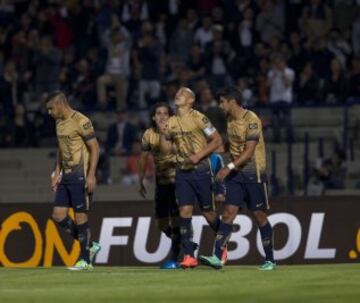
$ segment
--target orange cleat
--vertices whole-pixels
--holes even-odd
[[[222,265],[225,265],[227,261],[228,257],[228,252],[227,245],[223,250],[221,258],[221,261]]]
[[[180,264],[181,268],[185,269],[189,268],[193,268],[197,267],[198,263],[198,262],[195,258],[190,255],[185,255],[183,260]]]

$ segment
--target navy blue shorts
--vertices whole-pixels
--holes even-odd
[[[224,160],[221,154],[216,153],[212,153],[210,157],[211,165],[211,170],[213,175],[214,183],[214,192],[215,196],[220,195],[225,195],[226,193],[225,182],[220,182],[215,180],[215,178],[217,174],[224,166]]]
[[[176,199],[177,203],[179,207],[187,205],[193,205],[198,201],[201,211],[211,211],[215,209],[214,203],[213,192],[213,185],[211,172],[209,167],[202,167],[191,170],[183,170],[177,169],[176,174],[176,179],[175,183],[176,187],[175,191]]]
[[[175,191],[175,183],[170,183],[168,184],[157,184],[155,191],[155,215],[157,219],[173,217],[179,216],[178,206],[176,202]]]
[[[235,205],[241,208],[247,207],[251,211],[261,210],[265,210],[269,209],[268,195],[267,190],[267,186],[266,182],[260,183],[244,183],[240,182],[234,178],[230,175],[226,180],[226,189],[225,204]]]
[[[70,173],[68,174],[64,174],[60,183],[57,188],[55,196],[55,206],[60,207],[73,208],[75,212],[85,212],[89,211],[92,198],[92,194],[88,194],[85,188],[85,177],[76,173]]]

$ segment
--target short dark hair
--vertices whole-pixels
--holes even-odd
[[[217,93],[217,98],[218,102],[220,102],[220,98],[222,97],[228,100],[233,99],[235,99],[238,105],[241,105],[242,103],[242,95],[240,91],[235,87],[233,86],[229,86],[231,87],[227,87],[220,89]]]
[[[57,90],[52,92],[46,97],[45,102],[47,103],[59,97],[62,97],[64,101],[68,102],[67,101],[67,99],[65,95],[62,91]]]
[[[167,108],[170,117],[174,115],[174,111],[173,110],[167,103],[163,102],[159,102],[155,104],[151,107],[150,114],[150,118],[151,124],[154,129],[156,128],[156,124],[153,118],[155,115],[158,108],[163,107]]]

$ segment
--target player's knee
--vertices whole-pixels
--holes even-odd
[[[225,209],[222,215],[222,221],[227,224],[232,224],[235,218],[237,213],[235,211],[231,210],[229,210]]]
[[[180,217],[185,218],[190,218],[192,215],[192,207],[188,206],[184,206],[179,209],[180,213]]]
[[[88,221],[88,217],[86,213],[75,213],[75,222],[78,226],[79,225],[86,223]]]
[[[66,213],[57,211],[54,211],[52,214],[52,219],[56,222],[58,223],[64,220],[67,215]]]
[[[257,222],[257,223],[259,226],[263,226],[267,224],[267,222],[268,222],[266,213],[263,211],[258,210],[253,212],[254,217]]]
[[[203,215],[207,221],[208,222],[213,222],[215,219],[217,215],[216,214],[214,211],[211,211],[207,212],[202,212]]]

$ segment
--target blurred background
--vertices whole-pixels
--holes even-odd
[[[360,129],[360,0],[200,0],[196,1],[164,0],[149,1],[143,0],[103,1],[99,0],[39,1],[1,0],[0,8],[0,202],[51,202],[50,176],[55,160],[56,141],[54,121],[47,115],[44,100],[49,92],[61,88],[68,96],[72,106],[90,117],[94,124],[101,147],[96,199],[102,201],[139,200],[137,189],[137,164],[141,151],[140,140],[143,132],[149,125],[148,108],[157,101],[167,102],[172,105],[176,90],[181,86],[188,86],[196,92],[196,107],[206,114],[221,133],[226,134],[225,118],[218,109],[214,97],[217,89],[225,85],[236,85],[242,93],[244,106],[258,113],[263,121],[268,157],[268,171],[272,196],[291,195],[303,196],[338,195],[356,195],[360,193],[359,135]],[[155,167],[151,164],[147,173],[148,187],[152,188]]]

